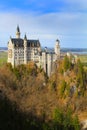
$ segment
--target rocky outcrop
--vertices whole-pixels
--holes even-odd
[[[81,122],[81,130],[87,130],[87,120],[85,120]]]

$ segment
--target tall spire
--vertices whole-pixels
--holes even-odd
[[[17,32],[20,32],[19,26],[17,24]]]
[[[16,36],[16,38],[20,38],[20,29],[18,25],[17,24]]]
[[[25,32],[24,40],[27,40],[27,37]]]
[[[60,42],[57,38],[55,45],[55,54],[60,57]]]

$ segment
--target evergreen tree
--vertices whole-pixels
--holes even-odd
[[[67,84],[65,80],[63,80],[61,86],[60,92],[61,96],[63,96],[66,88]]]
[[[64,57],[64,71],[67,71],[69,68],[70,70],[71,64],[70,60],[67,55]]]
[[[80,128],[79,121],[77,116],[73,117],[72,115],[72,111],[69,107],[65,112],[63,109],[56,108],[58,109],[55,109],[53,119],[54,121],[53,130],[80,130]]]
[[[77,83],[79,88],[80,86],[81,94],[82,95],[84,95],[85,85],[85,79],[86,81],[85,77],[85,73],[83,67],[83,66],[80,60],[78,60],[77,63],[78,72],[77,75]]]
[[[77,116],[76,114],[73,120],[74,130],[80,130],[80,128],[79,121]]]

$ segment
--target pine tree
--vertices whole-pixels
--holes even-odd
[[[61,86],[60,92],[61,96],[63,96],[66,88],[67,84],[65,80],[63,80]]]
[[[70,60],[67,55],[64,57],[64,71],[66,71],[71,68],[71,64]]]

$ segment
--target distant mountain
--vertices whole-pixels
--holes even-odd
[[[61,52],[65,52],[64,53],[68,52],[76,54],[87,54],[87,48],[61,48]]]
[[[0,51],[5,50],[9,49],[6,47],[0,47]]]
[[[66,52],[87,52],[87,48],[61,48],[61,51]]]

